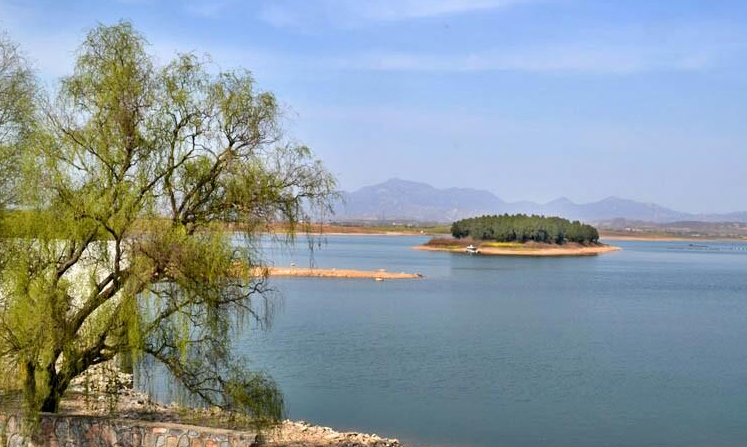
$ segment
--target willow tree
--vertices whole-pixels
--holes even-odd
[[[271,301],[256,245],[256,237],[280,221],[299,231],[312,209],[325,208],[334,192],[334,180],[307,148],[287,142],[279,125],[279,107],[272,93],[258,91],[248,71],[216,72],[192,54],[179,55],[162,67],[146,51],[146,40],[125,22],[112,26],[100,26],[90,31],[79,49],[73,74],[61,80],[57,93],[45,101],[32,133],[27,139],[19,172],[22,187],[16,210],[19,235],[2,240],[5,261],[0,272],[0,376],[15,378],[28,411],[56,412],[70,381],[95,365],[125,354],[159,362],[192,396],[207,403],[247,414],[259,421],[276,421],[282,414],[282,396],[270,377],[250,370],[232,357],[231,339],[245,324],[266,322]]]
[[[15,199],[18,177],[20,144],[29,130],[34,109],[34,100],[36,92],[36,86],[33,73],[16,43],[12,42],[6,35],[0,33],[0,212]]]

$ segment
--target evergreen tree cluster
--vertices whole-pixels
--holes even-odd
[[[451,230],[453,236],[457,238],[470,237],[477,240],[486,240],[502,242],[525,242],[530,241],[560,244],[567,242],[573,242],[585,244],[598,242],[599,236],[597,229],[593,226],[576,221],[571,221],[563,218],[521,214],[511,215],[506,214],[502,215],[489,215],[459,220],[453,223]]]

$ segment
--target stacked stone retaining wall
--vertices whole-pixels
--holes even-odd
[[[0,415],[0,447],[39,447],[43,446],[56,447],[259,447],[259,437],[254,433],[166,423],[155,423],[102,417],[86,416],[42,414],[39,428],[34,436],[27,436],[22,429],[20,415]]]

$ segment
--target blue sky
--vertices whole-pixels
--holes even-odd
[[[149,38],[150,50],[163,62],[179,51],[210,53],[219,67],[252,69],[260,87],[274,91],[285,106],[286,127],[290,136],[309,145],[338,177],[342,188],[353,189],[397,176],[443,187],[460,186],[488,189],[506,200],[548,201],[563,195],[577,202],[593,201],[612,195],[665,205],[684,211],[712,213],[747,209],[747,1],[631,0],[314,0],[198,1],[118,0],[80,1],[0,0],[0,26],[22,45],[47,83],[70,72],[74,51],[88,28],[128,19]]]

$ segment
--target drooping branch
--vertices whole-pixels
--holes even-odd
[[[233,238],[225,224],[238,224],[246,236],[255,236],[279,220],[294,224],[308,219],[309,206],[331,200],[336,183],[305,147],[284,142],[277,104],[272,93],[258,91],[250,74],[244,71],[214,73],[193,55],[182,55],[161,69],[145,51],[145,40],[126,22],[110,27],[100,26],[90,32],[81,47],[73,74],[62,81],[56,100],[44,100],[33,127],[33,145],[23,152],[25,171],[20,204],[34,222],[34,231],[15,241],[2,243],[10,250],[0,261],[0,374],[11,377],[26,367],[29,393],[43,393],[44,408],[54,408],[73,377],[123,352],[150,356],[167,366],[174,378],[203,401],[240,411],[265,422],[277,420],[282,412],[282,396],[269,378],[249,371],[244,364],[235,361],[231,336],[251,324],[268,325],[273,309],[268,283],[250,238]]]

